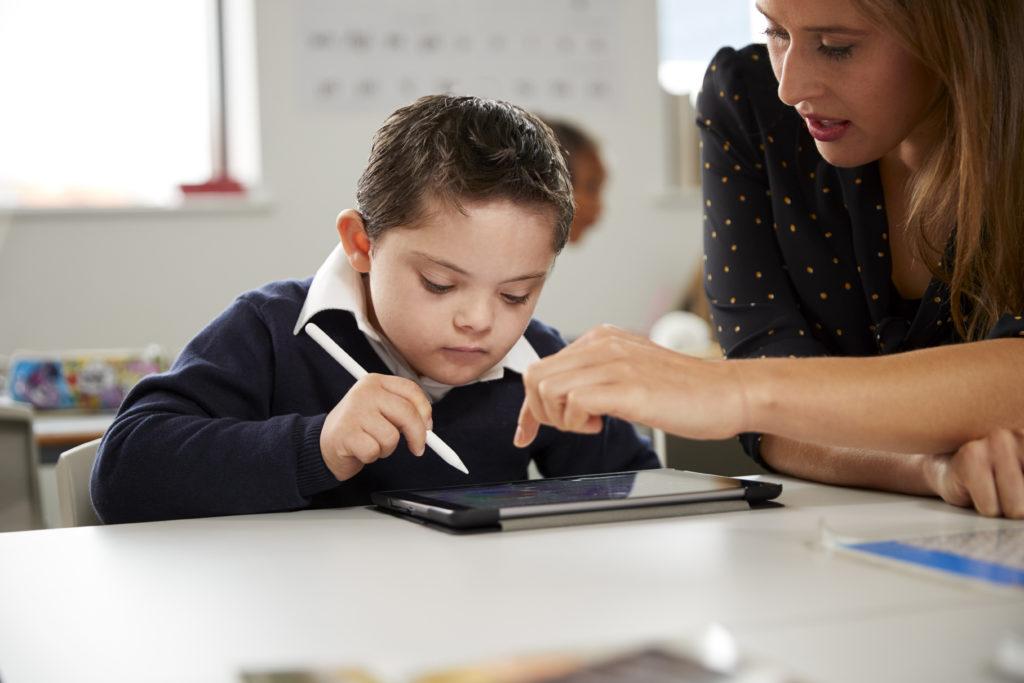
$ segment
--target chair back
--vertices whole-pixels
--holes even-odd
[[[61,454],[56,466],[56,474],[61,523],[65,527],[102,525],[92,505],[90,490],[91,472],[101,439],[96,439],[66,451]]]

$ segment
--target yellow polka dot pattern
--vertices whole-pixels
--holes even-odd
[[[921,300],[904,301],[892,284],[888,227],[877,164],[844,169],[826,163],[797,113],[777,101],[776,88],[762,86],[775,82],[764,46],[751,46],[739,51],[725,48],[714,58],[698,100],[704,186],[706,287],[722,345],[732,357],[832,355],[864,355],[949,343],[954,332],[949,315],[948,293],[939,282],[932,282]],[[1024,321],[1008,316],[1006,336],[1024,336]]]

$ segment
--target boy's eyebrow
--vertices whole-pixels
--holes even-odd
[[[868,35],[868,31],[837,25],[830,26],[816,26],[802,27],[802,31],[814,33],[838,33],[847,35],[858,36]],[[767,19],[774,24],[779,24],[776,20],[766,13],[764,9],[759,4],[755,4],[755,8]]]
[[[524,275],[502,281],[500,284],[506,284],[534,279],[538,279],[546,277],[548,273],[547,271],[538,272]]]
[[[468,271],[454,264],[418,251],[412,251],[414,255],[456,272],[463,275],[471,275]],[[546,270],[527,274],[508,279],[501,282],[503,284],[528,280],[546,277],[548,273]]]

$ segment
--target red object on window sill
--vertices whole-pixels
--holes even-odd
[[[227,176],[218,176],[199,184],[182,184],[179,186],[184,195],[207,194],[244,194],[246,190],[242,184],[235,180]]]

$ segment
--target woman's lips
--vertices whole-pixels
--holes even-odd
[[[805,115],[804,118],[810,134],[817,140],[823,142],[834,142],[841,138],[846,132],[851,124],[849,120],[831,119]]]

